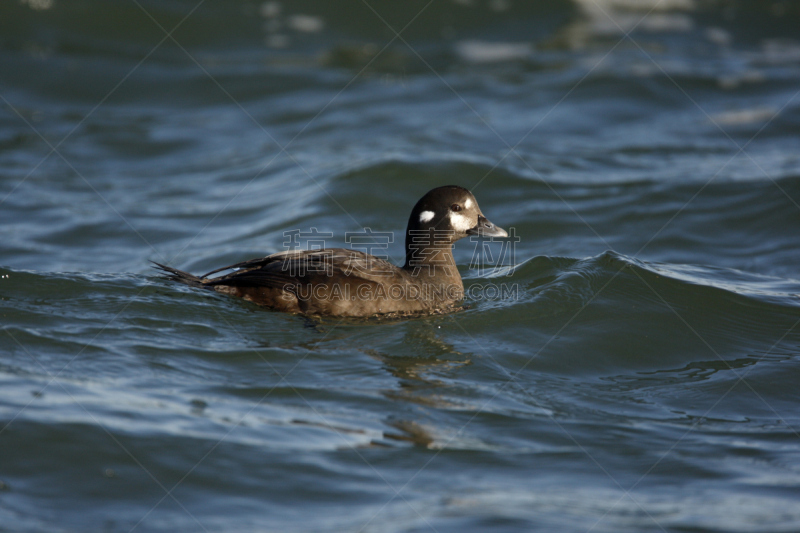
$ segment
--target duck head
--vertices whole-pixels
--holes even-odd
[[[432,189],[419,200],[412,210],[407,227],[406,239],[407,265],[409,254],[421,248],[445,248],[449,250],[454,242],[470,235],[476,235],[486,237],[508,237],[507,232],[489,221],[483,214],[473,194],[465,188],[451,185]]]

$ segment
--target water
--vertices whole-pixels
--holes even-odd
[[[798,232],[800,225],[800,12],[793,2],[611,1],[253,2],[8,0],[0,6],[0,381],[0,531],[796,531],[800,529],[800,286]],[[149,259],[199,272],[282,249],[287,229],[330,231],[332,247],[363,227],[398,235],[385,251],[396,260],[403,256],[402,233],[412,204],[429,188],[451,183],[470,187],[490,220],[520,236],[510,255],[498,243],[459,242],[455,251],[470,297],[461,313],[412,320],[312,322],[163,281],[149,268]],[[475,257],[499,261],[499,268],[469,268]],[[502,299],[486,289],[498,285],[512,290]]]

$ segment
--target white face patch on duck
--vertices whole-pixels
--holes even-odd
[[[450,212],[448,215],[450,220],[450,224],[453,230],[459,233],[464,233],[468,230],[475,226],[475,223],[471,221],[468,217],[461,214],[457,212]]]
[[[421,212],[420,215],[419,221],[422,223],[426,223],[433,219],[435,215],[436,214],[432,211],[427,210]]]
[[[466,199],[464,205],[466,209],[470,209],[472,207],[473,203],[471,199]]]

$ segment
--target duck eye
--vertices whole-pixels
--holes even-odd
[[[451,210],[455,212],[461,211],[462,209],[462,207],[458,204],[454,204],[451,206]]]

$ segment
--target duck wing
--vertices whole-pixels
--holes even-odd
[[[305,284],[331,283],[332,279],[350,284],[391,282],[399,276],[397,267],[387,261],[360,251],[339,248],[321,250],[281,252],[264,257],[250,260],[214,270],[202,276],[204,285],[211,286],[225,285],[242,287],[247,286],[276,288],[290,291],[298,285]],[[210,275],[230,269],[236,270],[228,275],[208,279]]]

